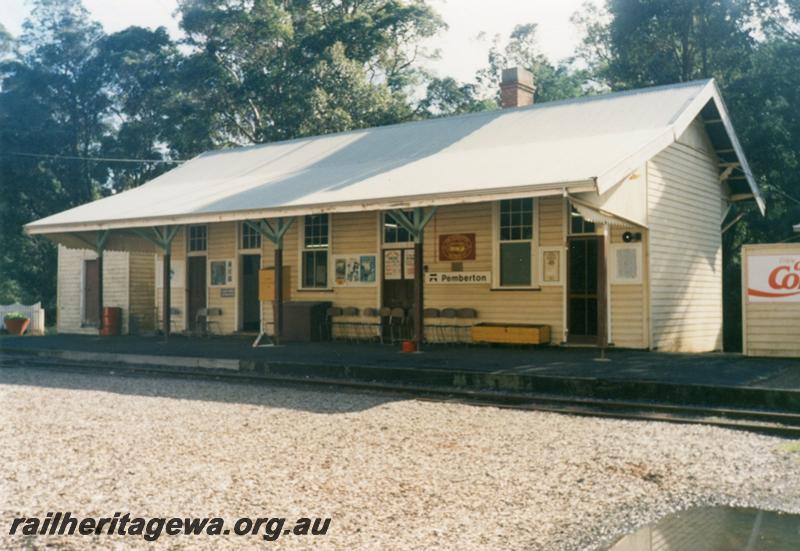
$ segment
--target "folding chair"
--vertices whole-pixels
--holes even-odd
[[[329,307],[326,311],[325,323],[326,325],[324,334],[328,336],[331,341],[335,340],[334,329],[335,322],[333,318],[342,316],[343,312],[342,308],[336,307]]]
[[[440,324],[430,324],[425,327],[430,330],[431,336],[433,338],[428,338],[426,333],[426,340],[429,342],[441,342],[441,335],[439,334]],[[425,308],[423,311],[423,321],[429,319],[437,319],[440,317],[440,313],[439,309],[435,308]]]
[[[454,322],[457,316],[457,310],[453,308],[443,308],[440,313],[440,318],[447,320],[448,321],[440,326],[443,338],[443,342],[455,342],[455,338],[449,338],[451,336],[455,337],[455,336],[458,327]]]
[[[463,323],[465,324],[460,324],[456,330],[459,333],[458,338],[458,342],[465,343],[471,342],[471,323]],[[457,318],[460,320],[473,320],[477,318],[477,311],[472,308],[461,308],[457,310]]]

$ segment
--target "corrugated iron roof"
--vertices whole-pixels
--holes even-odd
[[[36,221],[26,227],[30,233],[102,229],[173,223],[209,222],[331,211],[349,211],[484,200],[517,194],[541,194],[571,191],[608,190],[649,158],[672,143],[710,101],[728,119],[715,83],[708,80],[533,105],[526,107],[420,121],[260,145],[207,152],[137,188],[104,198]],[[758,191],[729,122],[730,137],[758,200]]]

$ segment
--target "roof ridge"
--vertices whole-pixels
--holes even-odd
[[[283,145],[320,138],[334,137],[371,131],[382,131],[402,126],[435,124],[440,121],[485,117],[493,117],[516,112],[537,110],[568,105],[603,101],[628,96],[653,93],[670,89],[674,89],[700,85],[704,86],[715,79],[709,78],[669,84],[650,86],[610,92],[602,94],[588,95],[511,108],[501,108],[483,111],[423,119],[403,121],[385,125],[361,128],[323,134],[319,134],[269,142],[209,150],[201,153],[194,158],[226,153],[236,151],[243,151],[278,145]]]

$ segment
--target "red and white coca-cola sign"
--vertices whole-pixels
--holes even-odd
[[[748,256],[747,277],[747,293],[749,302],[800,302],[800,255],[792,254],[784,255],[756,255]]]

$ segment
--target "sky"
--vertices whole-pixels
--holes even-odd
[[[585,0],[429,0],[450,28],[425,43],[427,50],[440,50],[440,59],[422,63],[439,76],[452,76],[462,81],[471,81],[477,69],[485,65],[492,38],[496,34],[507,37],[516,24],[538,22],[538,38],[541,51],[554,62],[571,55],[580,38],[570,19],[571,15],[580,9]],[[180,35],[177,23],[173,16],[177,2],[173,0],[82,0],[93,17],[103,25],[107,32],[113,32],[134,25],[154,28],[160,26],[166,27],[174,37]],[[0,22],[13,34],[17,35],[31,7],[29,0],[0,0]],[[477,39],[480,33],[486,34],[483,40]]]

